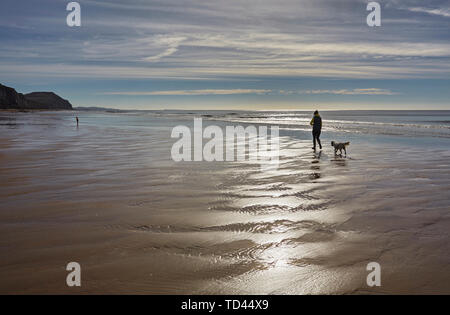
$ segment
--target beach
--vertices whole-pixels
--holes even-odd
[[[322,151],[313,152],[309,122],[312,112],[148,111],[126,111],[114,113],[103,111],[0,113],[0,234],[0,294],[75,294],[79,293],[104,294],[392,294],[450,294],[450,111],[359,111],[323,112]],[[169,154],[176,139],[171,138],[171,130],[178,125],[191,126],[195,117],[202,117],[205,125],[263,125],[280,127],[280,152],[278,169],[265,169],[249,161],[215,162],[174,162]],[[70,261],[81,264],[82,287],[68,287],[66,266]],[[375,261],[381,265],[381,286],[368,287],[366,265]],[[347,156],[335,156],[332,141],[350,141]],[[80,126],[76,126],[74,115],[80,117]]]

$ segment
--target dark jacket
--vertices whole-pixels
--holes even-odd
[[[313,132],[320,132],[321,130],[322,124],[322,120],[320,116],[321,115],[315,115],[312,119],[310,123],[313,127]]]

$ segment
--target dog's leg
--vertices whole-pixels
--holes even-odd
[[[344,148],[345,156],[347,155],[345,146]]]

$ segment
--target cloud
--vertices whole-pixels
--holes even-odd
[[[188,96],[211,95],[225,95],[248,94],[259,94],[270,93],[272,90],[256,89],[206,89],[202,90],[178,90],[156,91],[135,91],[113,92],[103,92],[98,94],[105,95],[112,95],[135,96]]]
[[[178,47],[185,39],[186,41],[186,37],[181,36],[175,37],[165,37],[157,36],[157,40],[159,45],[162,46],[166,45],[169,47],[164,51],[154,56],[150,56],[143,59],[146,61],[153,61],[151,62],[159,61],[161,58],[169,56],[177,52],[178,51]]]
[[[82,6],[89,14],[83,15],[83,27],[79,30],[65,27],[59,11],[52,14],[37,14],[32,11],[14,10],[0,15],[1,24],[21,21],[25,30],[12,30],[2,42],[0,49],[0,73],[5,76],[21,77],[27,80],[32,76],[53,77],[58,76],[96,78],[206,78],[211,79],[230,78],[317,77],[382,79],[401,78],[448,78],[450,71],[450,45],[448,41],[448,29],[438,21],[449,12],[442,3],[433,0],[430,6],[442,9],[424,9],[418,0],[390,1],[386,16],[399,22],[394,25],[387,20],[376,30],[367,26],[365,19],[367,14],[364,1],[346,0],[336,1],[314,0],[283,0],[279,2],[271,0],[261,0],[256,3],[242,0],[220,1],[187,0],[181,5],[179,0],[130,0],[125,3],[118,0],[101,1],[89,0]],[[57,10],[51,0],[43,0],[38,9],[46,11]],[[406,9],[427,12],[432,15],[413,14]],[[36,37],[36,31],[44,36]]]
[[[408,8],[409,11],[416,12],[427,13],[432,15],[436,15],[446,17],[450,17],[450,9],[448,8],[437,8],[433,9],[421,7],[414,7],[412,8]]]
[[[208,65],[215,60],[205,60],[202,68],[194,64],[180,68],[174,67],[125,66],[107,65],[97,64],[91,65],[59,63],[44,64],[22,63],[4,62],[0,62],[0,71],[2,75],[11,78],[19,78],[24,77],[29,78],[78,78],[103,79],[107,78],[128,79],[181,79],[204,80],[236,80],[240,81],[246,78],[259,77],[259,79],[271,79],[277,77],[294,77],[306,76],[315,77],[358,78],[364,79],[371,78],[388,79],[409,78],[447,78],[450,71],[450,64],[436,64],[424,61],[414,61],[415,67],[408,66],[412,62],[407,60],[395,60],[375,65],[367,65],[363,63],[343,64],[334,64],[322,62],[311,62],[298,67],[291,66],[287,68],[277,63],[271,64],[263,64],[249,68],[236,64]]]
[[[153,91],[123,91],[103,92],[97,94],[104,95],[112,95],[135,96],[187,96],[210,95],[226,95],[249,94],[260,94],[277,93],[283,95],[308,94],[323,94],[346,95],[395,95],[399,94],[386,89],[372,88],[366,88],[364,89],[351,89],[329,90],[305,90],[301,91],[285,90],[255,89],[215,89],[193,90],[175,90]]]
[[[348,90],[350,89],[330,90],[308,90],[300,91],[300,94],[324,94],[345,95],[394,95],[399,94],[386,89],[372,88],[367,88],[365,89],[354,89]]]

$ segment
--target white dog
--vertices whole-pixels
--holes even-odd
[[[331,145],[334,147],[335,153],[336,156],[338,150],[339,150],[341,155],[342,155],[342,150],[344,150],[346,156],[347,152],[346,151],[346,146],[349,146],[350,142],[341,143],[337,143],[333,141],[332,140]]]

